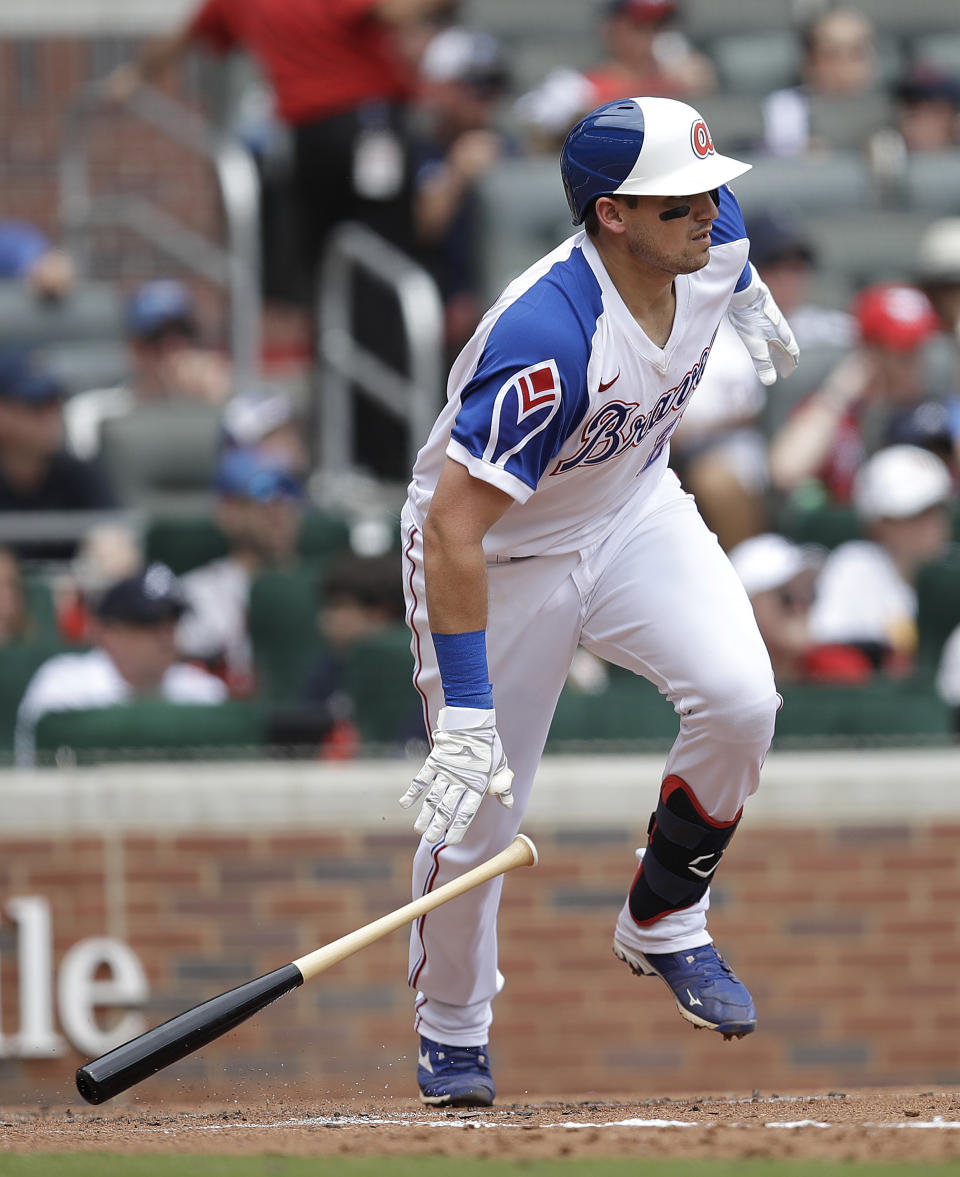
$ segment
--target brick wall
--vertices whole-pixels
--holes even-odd
[[[634,978],[610,953],[611,927],[631,875],[644,821],[598,820],[581,829],[534,817],[527,828],[540,849],[541,866],[508,877],[502,914],[502,964],[508,983],[497,1003],[493,1053],[503,1095],[600,1092],[654,1094],[835,1089],[856,1084],[952,1084],[959,1081],[956,900],[960,897],[960,820],[950,811],[940,818],[828,817],[811,807],[806,820],[773,818],[761,808],[741,828],[714,889],[711,927],[719,944],[755,993],[762,1029],[747,1040],[728,1044],[683,1022],[659,982]],[[74,821],[80,830],[0,839],[2,897],[44,896],[51,907],[54,975],[69,947],[84,937],[116,935],[134,949],[149,978],[150,996],[143,1013],[150,1024],[302,954],[406,902],[411,835],[401,825],[367,813],[354,830],[337,834],[339,819],[295,830],[229,816],[228,783],[221,829],[88,832],[96,814]],[[331,1092],[413,1094],[410,995],[405,986],[406,935],[399,931],[287,996],[235,1032],[120,1098],[253,1098],[284,1085],[299,1098]],[[69,1049],[55,1060],[0,1059],[0,1098],[7,1102],[75,1100],[71,1075],[83,1056]],[[7,920],[0,936],[1,1029],[10,1044],[20,1009],[16,928]],[[392,798],[397,766],[379,769]]]

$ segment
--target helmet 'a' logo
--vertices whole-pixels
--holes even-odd
[[[698,119],[693,124],[691,130],[691,142],[694,153],[698,158],[703,159],[713,154],[715,150],[712,138],[706,124],[703,119]]]

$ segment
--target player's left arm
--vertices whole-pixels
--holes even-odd
[[[748,260],[741,274],[730,300],[727,313],[751,357],[759,379],[766,386],[772,385],[778,377],[785,378],[793,372],[799,361],[799,348],[788,322],[755,267]],[[715,223],[721,242],[748,238],[739,205],[731,189],[726,186],[721,190],[720,213]]]

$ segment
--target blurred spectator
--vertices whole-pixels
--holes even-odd
[[[673,0],[611,0],[607,6],[601,32],[606,57],[599,66],[584,71],[595,92],[590,108],[622,97],[640,94],[686,99],[714,90],[716,79],[712,65],[707,58],[693,49],[676,25],[677,5]]]
[[[9,549],[0,547],[0,646],[26,638],[30,632],[30,622],[20,565],[15,553]]]
[[[414,214],[419,255],[436,280],[444,300],[447,348],[458,351],[477,325],[483,309],[479,302],[479,250],[475,182],[513,147],[494,124],[498,106],[507,85],[507,71],[502,45],[492,35],[454,26],[440,32],[428,43],[420,66],[423,85],[420,103],[427,125],[416,146]]]
[[[274,717],[272,740],[278,744],[319,746],[319,756],[330,759],[345,759],[358,754],[361,740],[355,702],[350,693],[347,671],[350,656],[356,646],[402,623],[405,611],[400,569],[395,556],[363,556],[344,552],[335,558],[321,580],[318,625],[324,641],[324,653],[310,669],[300,706],[285,709]],[[416,701],[395,734],[397,743],[425,736],[420,706]]]
[[[867,16],[854,8],[833,8],[815,17],[802,32],[803,54],[800,85],[772,92],[765,100],[763,108],[764,130],[763,145],[769,153],[780,156],[798,155],[829,145],[818,141],[811,128],[811,103],[820,97],[854,106],[871,92],[876,92],[879,80],[873,27]]]
[[[317,263],[330,228],[347,218],[364,222],[403,248],[411,241],[409,170],[404,116],[412,88],[411,72],[397,39],[420,21],[449,6],[448,0],[352,0],[348,3],[318,3],[314,0],[201,0],[178,30],[149,42],[136,62],[123,65],[106,79],[104,92],[109,99],[124,101],[142,81],[154,79],[194,44],[222,53],[241,49],[255,58],[273,91],[278,118],[291,129],[293,158],[291,182],[299,227],[303,296],[309,302]]]
[[[201,344],[198,322],[190,292],[178,281],[162,279],[146,283],[137,289],[127,303],[126,330],[131,355],[132,371],[126,384],[111,388],[91,390],[74,395],[66,405],[65,414],[67,433],[72,451],[80,457],[91,458],[99,452],[101,426],[105,420],[125,415],[138,406],[186,399],[213,405],[224,403],[230,392],[230,364],[224,355]]]
[[[951,481],[947,468],[933,453],[913,446],[892,446],[875,453],[858,472],[854,485],[854,504],[867,538],[843,543],[828,556],[819,578],[815,600],[810,613],[810,628],[815,641],[849,646],[860,651],[875,668],[900,673],[911,670],[917,643],[916,621],[917,603],[914,581],[919,567],[942,556],[949,542]]]
[[[671,440],[671,460],[685,486],[695,495],[701,512],[727,552],[742,540],[764,530],[767,524],[769,477],[767,458],[767,440],[761,423],[767,396],[743,344],[727,320],[721,322],[703,378]],[[804,233],[787,219],[762,213],[749,220],[750,259],[759,270],[794,331],[801,348],[850,345],[855,322],[849,314],[809,303],[808,294],[814,261],[813,248]]]
[[[287,392],[281,390],[234,396],[224,408],[222,422],[222,446],[224,450],[239,449],[253,449],[284,466],[297,477],[305,478],[309,472],[309,456],[303,434],[303,428],[292,399]]]
[[[929,300],[919,289],[899,283],[881,283],[862,290],[852,303],[860,341],[829,374],[820,388],[799,404],[771,441],[769,457],[772,484],[785,494],[812,480],[818,480],[833,501],[849,501],[854,475],[868,454],[900,434],[903,425],[928,397],[924,386],[921,347],[939,331],[939,320]]]
[[[39,367],[34,358],[22,351],[0,353],[0,512],[106,510],[117,506],[113,493],[99,467],[67,453],[63,447],[63,405],[65,390],[54,378]],[[73,555],[75,541],[18,539],[9,545],[22,557],[61,559]]]
[[[920,241],[917,262],[917,282],[932,302],[944,328],[960,347],[960,216],[939,219],[929,225]]]
[[[155,563],[143,572],[112,584],[98,600],[91,636],[95,647],[87,652],[55,655],[40,666],[28,685],[18,711],[15,738],[15,763],[27,767],[35,762],[35,729],[40,718],[50,712],[114,706],[143,698],[158,698],[177,703],[216,704],[226,699],[225,684],[203,670],[177,662],[175,635],[177,622],[187,607],[183,593],[170,569]]]
[[[103,592],[115,582],[133,576],[142,568],[143,558],[140,544],[132,528],[121,522],[97,524],[86,533],[68,569],[54,581],[54,593],[57,627],[63,638],[72,643],[80,644],[88,641],[96,604]]]
[[[526,149],[535,154],[540,153],[554,157],[559,154],[568,133],[575,122],[595,107],[595,89],[586,76],[578,70],[566,66],[552,71],[535,87],[523,93],[515,102],[512,109],[513,119],[524,138]]]
[[[898,82],[893,91],[893,107],[890,126],[882,127],[870,136],[866,145],[872,171],[876,180],[888,189],[888,199],[898,192],[911,156],[925,153],[948,151],[960,145],[960,81],[934,67],[921,64],[916,66]]]
[[[184,574],[181,585],[191,610],[182,618],[176,638],[182,656],[202,662],[224,678],[235,696],[249,694],[253,686],[253,655],[247,624],[247,609],[252,582],[262,570],[289,565],[296,560],[303,496],[302,484],[286,467],[255,450],[239,449],[226,452],[221,459],[213,486],[217,493],[216,521],[229,543],[228,555]]]
[[[558,153],[570,128],[579,118],[602,103],[624,96],[645,94],[688,99],[715,89],[715,72],[708,58],[694,50],[676,23],[677,5],[673,0],[609,0],[604,9],[600,33],[606,57],[599,65],[582,71],[564,66],[550,72],[538,85],[523,93],[513,107],[514,118],[533,152]]]
[[[810,302],[810,286],[818,260],[810,238],[794,220],[777,214],[764,213],[750,216],[748,228],[751,261],[761,273],[783,314],[787,317],[800,347],[849,346],[856,338],[856,322],[850,313]]]
[[[75,284],[76,274],[74,265],[67,252],[56,247],[37,229],[29,223],[15,220],[0,220],[0,279],[21,279],[39,298],[56,300],[65,296]]]
[[[745,540],[731,551],[730,559],[750,598],[761,634],[769,652],[777,681],[782,685],[801,683],[862,683],[873,675],[872,665],[860,651],[844,645],[816,642],[811,632],[809,617],[815,595],[817,578],[824,563],[824,550],[811,545],[799,545],[778,534],[766,533]]]

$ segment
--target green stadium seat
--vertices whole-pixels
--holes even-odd
[[[39,640],[11,643],[0,647],[0,763],[9,763],[12,759],[13,740],[17,712],[24,692],[35,672],[43,662],[57,654],[64,652],[65,646],[55,639],[48,638]]]
[[[861,524],[853,507],[829,503],[813,506],[807,506],[794,502],[786,505],[780,517],[778,530],[799,544],[816,544],[831,549],[850,540],[862,538]]]
[[[784,704],[777,717],[774,747],[791,742],[813,745],[822,741],[908,743],[949,736],[952,729],[950,710],[938,696],[928,676],[920,676],[906,681],[880,680],[860,686],[835,686],[824,684],[781,686]]]
[[[145,557],[148,563],[158,561],[167,565],[178,575],[226,555],[228,546],[226,538],[209,515],[160,516],[155,517],[148,523],[144,538]]]
[[[156,700],[142,701],[111,707],[50,713],[40,719],[36,729],[37,764],[59,761],[65,750],[73,763],[86,764],[115,760],[178,759],[222,759],[247,758],[260,752],[264,745],[265,722],[263,712],[257,703],[249,701],[231,701],[211,706],[179,704]]]
[[[354,721],[365,745],[395,745],[422,729],[422,707],[420,698],[412,682],[414,664],[410,646],[410,632],[403,623],[397,623],[377,634],[356,644],[348,655],[345,670],[346,688],[354,703]]]
[[[956,626],[960,624],[960,548],[955,547],[945,559],[927,565],[919,570],[916,585],[918,604],[918,655],[921,665],[931,668],[937,666],[944,643]]]
[[[296,702],[301,699],[311,666],[323,650],[323,641],[317,625],[318,591],[316,568],[312,567],[265,572],[256,578],[251,588],[248,615],[249,630],[253,648],[258,691],[273,702]]]
[[[679,729],[679,720],[670,703],[646,680],[634,675],[622,675],[612,670],[608,689],[598,695],[583,694],[566,687],[561,694],[547,741],[547,749],[551,751],[575,750],[577,745],[595,743],[647,743],[668,749],[676,737]]]

